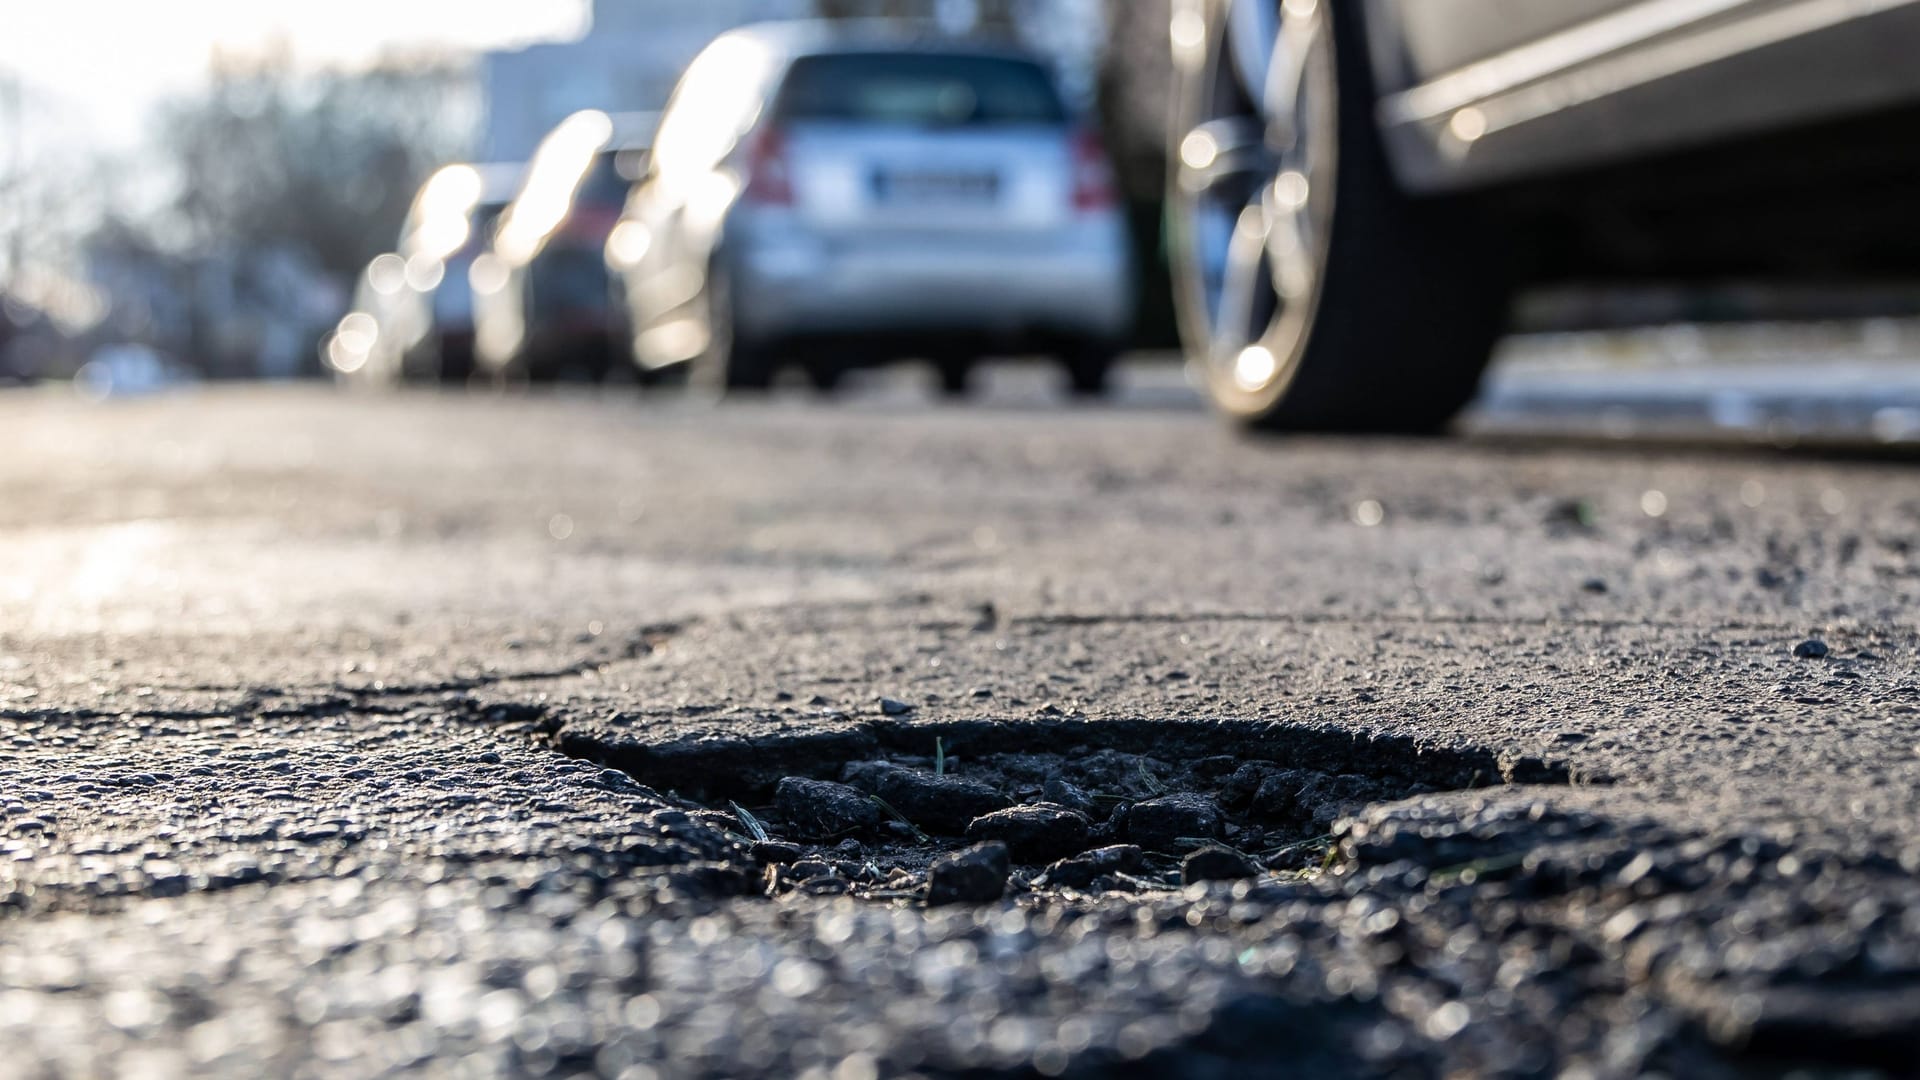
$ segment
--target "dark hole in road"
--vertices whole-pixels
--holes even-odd
[[[648,787],[680,797],[692,819],[737,836],[763,866],[767,893],[848,894],[886,900],[979,901],[1026,893],[1151,891],[1202,880],[1313,874],[1330,859],[1332,823],[1373,803],[1435,792],[1512,783],[1569,783],[1568,767],[1534,758],[1316,726],[1250,722],[1048,720],[941,722],[879,720],[815,732],[748,737],[703,736],[658,743],[562,728],[556,738],[563,752],[621,770]]]

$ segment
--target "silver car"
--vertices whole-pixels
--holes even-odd
[[[415,379],[434,379],[454,383],[465,382],[474,370],[474,317],[470,270],[518,182],[521,166],[512,164],[453,164],[436,171],[418,193],[403,226],[398,247],[371,260],[358,279],[352,310],[343,318],[323,349],[324,363],[345,378],[379,384]]]
[[[1182,327],[1195,368],[1221,410],[1249,424],[1282,429],[1431,429],[1443,424],[1472,397],[1517,286],[1604,282],[1825,281],[1914,277],[1920,269],[1920,213],[1915,213],[1920,142],[1920,0],[1175,0],[1170,31],[1177,73],[1169,226]]]
[[[720,37],[690,66],[663,117],[649,168],[606,247],[625,304],[633,358],[644,376],[680,372],[717,389],[765,388],[784,362],[797,362],[824,387],[848,366],[910,356],[933,361],[946,391],[960,394],[979,355],[1043,353],[1058,357],[1077,392],[1099,392],[1133,314],[1129,247],[1109,165],[1097,139],[1071,112],[1044,63],[1012,48],[909,36],[909,32],[859,24],[795,23],[746,28]]]

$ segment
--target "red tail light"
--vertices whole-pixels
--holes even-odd
[[[574,206],[565,222],[556,228],[555,235],[602,244],[618,222],[621,208],[582,203]]]
[[[785,134],[777,128],[768,128],[759,135],[749,151],[746,196],[748,200],[762,205],[789,206],[794,205],[794,195]]]
[[[1112,209],[1118,202],[1114,172],[1098,135],[1091,131],[1080,131],[1072,139],[1072,158],[1074,183],[1073,202],[1076,211],[1091,212]]]

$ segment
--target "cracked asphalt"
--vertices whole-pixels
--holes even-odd
[[[1187,407],[945,408],[885,396],[823,406],[800,398],[713,410],[604,396],[367,395],[283,386],[92,405],[40,393],[0,396],[0,1036],[6,1076],[1140,1076],[1920,1076],[1920,553],[1920,490],[1910,461],[1525,439],[1241,441]],[[858,758],[954,762],[1040,749],[1071,762],[1116,752],[1181,767],[1202,759],[1359,777],[1393,794],[1339,820],[1325,871],[1183,887],[1069,890],[954,906],[765,890],[767,868],[723,811],[790,774],[832,779]]]

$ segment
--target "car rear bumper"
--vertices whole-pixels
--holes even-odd
[[[729,234],[737,331],[764,340],[823,335],[893,336],[959,331],[988,340],[1010,342],[1066,338],[1120,339],[1132,325],[1133,279],[1123,226],[1116,220],[1094,219],[1045,234],[1005,235],[919,233],[909,236],[833,240],[782,229],[743,230]]]

